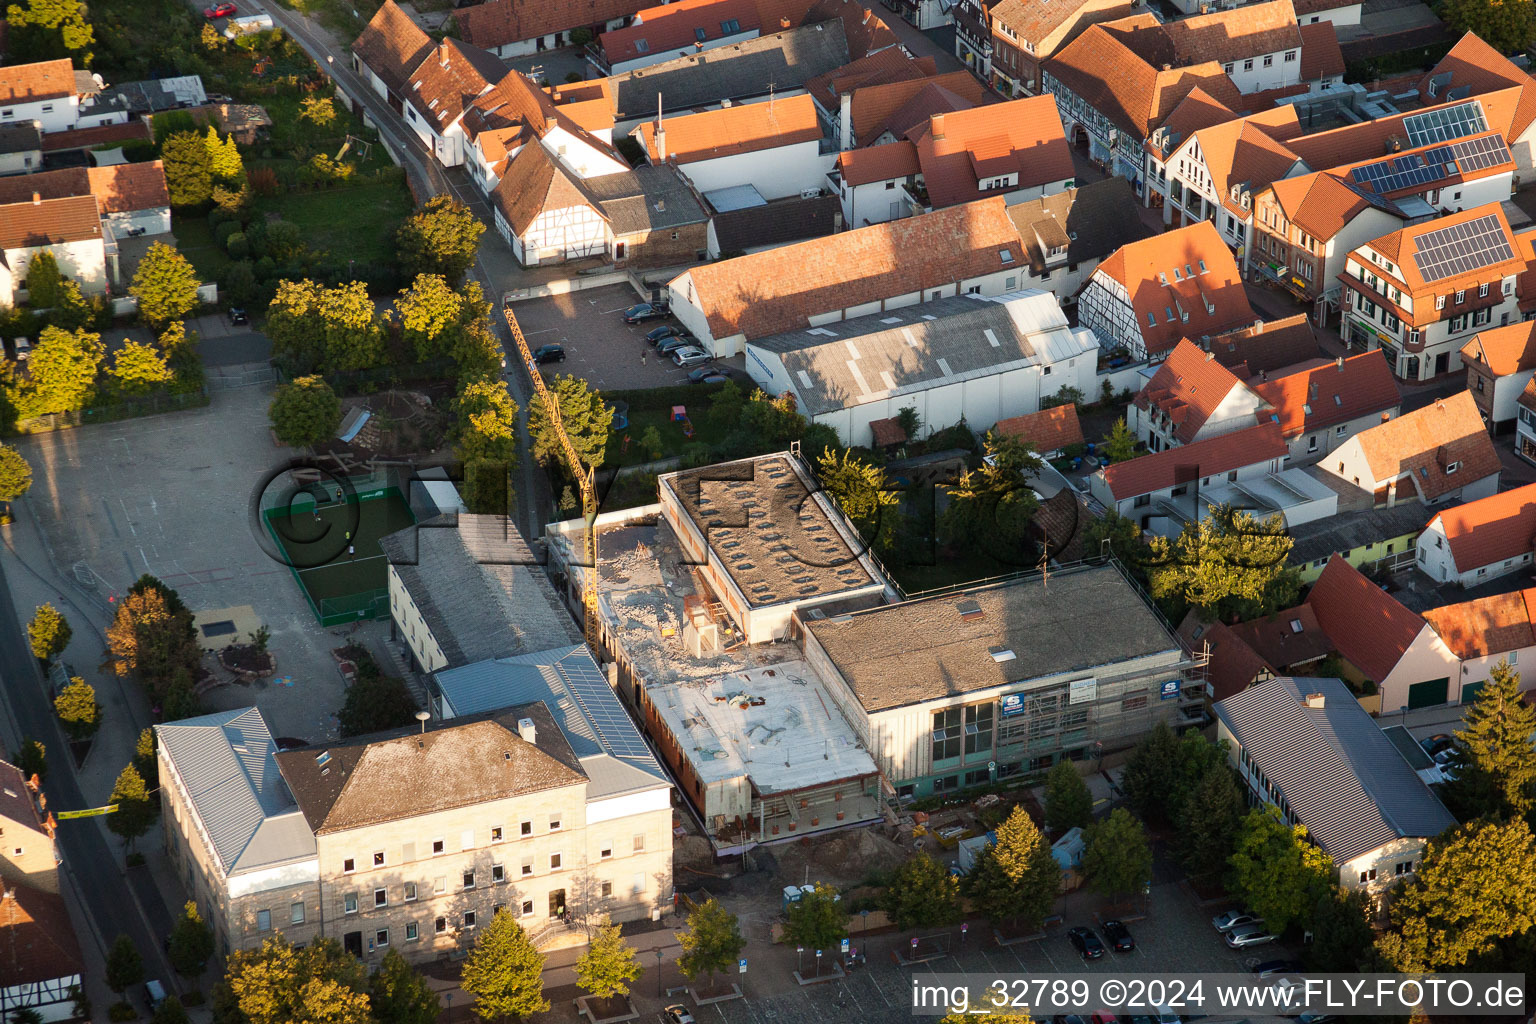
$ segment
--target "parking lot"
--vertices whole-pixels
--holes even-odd
[[[644,299],[629,285],[611,285],[598,288],[518,302],[512,307],[530,347],[559,343],[565,350],[565,362],[544,364],[546,375],[566,373],[585,379],[595,388],[606,391],[659,387],[687,383],[688,370],[676,366],[669,357],[660,357],[644,339],[648,331],[664,324],[677,324],[673,318],[651,320],[632,325],[624,323],[621,312]],[[739,359],[721,361],[725,366],[742,363]]]

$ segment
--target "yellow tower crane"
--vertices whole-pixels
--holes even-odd
[[[557,396],[546,384],[533,359],[531,351],[511,308],[504,306],[504,315],[524,366],[528,370],[535,391],[543,400],[551,427],[559,441],[564,458],[580,490],[583,514],[586,525],[583,548],[591,576],[587,586],[581,588],[585,638],[595,655],[599,650],[599,636],[597,604],[598,565],[596,519],[598,512],[594,467],[584,466],[565,428]]]

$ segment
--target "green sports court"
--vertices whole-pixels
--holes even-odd
[[[298,490],[287,504],[262,511],[266,529],[284,554],[319,623],[326,627],[388,615],[387,560],[379,545],[379,538],[412,525],[416,520],[398,488],[384,487],[344,495],[341,502],[326,488],[317,487],[312,491]]]

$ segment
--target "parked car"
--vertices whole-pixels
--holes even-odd
[[[229,17],[237,14],[237,7],[235,3],[227,2],[222,2],[203,10],[205,18],[211,20],[223,17]]]
[[[688,346],[677,350],[673,354],[673,362],[680,367],[692,366],[709,361],[712,357],[709,353],[700,348]]]
[[[1298,1024],[1332,1024],[1338,1019],[1335,1015],[1327,1013],[1303,1013],[1298,1015],[1294,1018]]]
[[[1135,941],[1128,929],[1123,923],[1117,920],[1107,920],[1100,925],[1104,938],[1116,952],[1128,952],[1135,949]]]
[[[1303,967],[1296,961],[1281,959],[1260,962],[1252,968],[1253,973],[1260,979],[1282,974],[1290,974],[1299,973]]]
[[[1226,934],[1226,941],[1229,947],[1236,949],[1265,944],[1276,941],[1277,936],[1267,931],[1262,924],[1249,924],[1236,927]]]
[[[1082,1016],[1075,1014],[1053,1015],[1053,1024],[1087,1024]]]
[[[248,315],[245,309],[240,307],[230,307],[228,311],[228,317],[231,325],[243,325],[248,323]]]
[[[648,303],[640,303],[625,309],[623,313],[624,322],[631,324],[664,317],[668,315],[668,310],[666,306],[659,306]]]
[[[1170,1008],[1161,1006],[1157,1008],[1156,1020],[1158,1024],[1182,1024],[1181,1017]]]
[[[1084,959],[1099,959],[1104,955],[1105,949],[1100,939],[1091,929],[1084,927],[1075,927],[1068,930],[1068,937],[1072,945]]]
[[[564,362],[565,354],[562,346],[554,344],[541,346],[534,351],[533,356],[534,363],[540,365],[553,362]]]
[[[1091,1024],[1118,1024],[1118,1019],[1114,1014],[1107,1011],[1094,1012],[1090,1018]]]
[[[653,329],[646,334],[646,340],[654,346],[665,339],[687,334],[685,330],[680,326],[668,324]]]
[[[710,367],[705,375],[695,380],[691,379],[693,383],[708,384],[719,384],[727,382],[730,378],[725,374],[717,369]]]
[[[1438,755],[1451,749],[1454,744],[1454,736],[1441,733],[1420,741],[1422,747],[1427,755],[1438,760]]]
[[[724,378],[723,372],[717,367],[713,365],[706,365],[697,367],[689,372],[689,380],[693,383],[700,383],[712,375],[717,375]]]
[[[668,1024],[695,1024],[695,1019],[689,1010],[682,1004],[675,1004],[664,1007],[663,1012],[664,1017]]]
[[[157,1011],[167,997],[163,983],[156,979],[152,979],[144,983],[144,990],[145,1000],[151,1012]]]
[[[657,344],[657,351],[663,355],[672,353],[682,348],[690,346],[697,347],[696,339],[688,335],[678,335],[660,340]]]
[[[1213,927],[1219,932],[1224,933],[1241,926],[1263,923],[1261,918],[1249,911],[1239,910],[1230,910],[1212,919]]]

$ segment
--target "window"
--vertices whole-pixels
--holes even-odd
[[[523,860],[521,867],[521,872],[522,876],[527,877],[533,875],[534,871],[532,860]]]
[[[549,830],[552,832],[561,830],[562,824],[560,815],[554,815],[550,817],[549,824]]]
[[[271,930],[271,915],[269,910],[262,909],[257,911],[257,930],[263,932]]]
[[[412,862],[415,858],[415,843],[404,843],[402,846],[402,862]]]
[[[707,33],[705,29],[701,28],[695,28],[695,37],[697,42],[703,42],[707,40]]]
[[[44,104],[41,109],[43,113],[50,113],[54,110],[54,106],[51,104]]]
[[[353,873],[355,870],[355,862],[353,858],[346,858],[343,862],[343,873]]]
[[[646,875],[642,872],[638,872],[633,875],[632,882],[632,893],[639,894],[645,892],[646,886]]]
[[[1294,62],[1297,58],[1297,51],[1287,51],[1284,55],[1284,62]]]
[[[1455,302],[1458,304],[1462,303],[1465,299],[1466,294],[1465,290],[1458,290],[1455,294]]]
[[[437,917],[434,922],[434,933],[441,934],[445,933],[447,929],[445,917]]]
[[[644,39],[639,39],[635,41],[635,48],[637,52],[643,54],[648,52],[648,41]]]
[[[1133,507],[1137,508],[1141,508],[1149,506],[1151,502],[1151,495],[1145,494],[1136,497],[1133,501]]]
[[[633,836],[633,852],[638,853],[644,851],[646,838],[644,834],[637,834]]]
[[[471,910],[463,912],[462,919],[462,926],[466,929],[473,929],[476,925],[476,912]]]
[[[1337,425],[1335,432],[1338,437],[1346,436],[1348,428],[1346,424]]]
[[[1235,67],[1235,63],[1225,63],[1223,69],[1227,76],[1233,74]]]
[[[410,922],[405,925],[405,937],[406,941],[417,941],[419,938],[419,930],[416,922]]]
[[[1146,708],[1148,699],[1147,693],[1144,689],[1127,695],[1122,702],[1122,711],[1131,711]]]
[[[502,833],[503,831],[501,826],[495,826],[490,831],[490,841],[493,843],[501,842],[503,837]]]
[[[1263,57],[1263,67],[1267,68],[1272,67],[1273,61],[1273,55],[1267,55]]]
[[[505,881],[505,869],[503,865],[495,864],[492,867],[492,879],[493,883],[500,883]]]
[[[1244,61],[1243,71],[1252,71],[1254,66],[1254,62],[1251,58]]]
[[[378,888],[374,890],[374,907],[384,907],[388,905],[387,888]]]
[[[520,834],[523,836],[530,836],[532,833],[532,821],[523,821],[520,825]]]
[[[612,847],[612,843],[607,843],[600,851],[600,859],[603,860],[611,859],[613,854]]]
[[[291,903],[290,912],[290,923],[296,925],[304,923],[306,918],[306,905],[302,902]]]
[[[1318,449],[1318,442],[1316,434],[1308,437],[1308,444],[1307,453],[1315,453]]]
[[[1460,461],[1455,461],[1447,464],[1445,471],[1447,475],[1455,474],[1460,468]]]
[[[357,895],[354,893],[349,893],[344,896],[343,906],[345,914],[353,914],[357,913],[358,907]]]
[[[1438,310],[1442,310],[1445,305],[1445,296],[1440,295],[1435,298],[1435,308]]]
[[[433,890],[435,894],[440,895],[446,892],[446,876],[440,876],[434,879]]]
[[[475,872],[471,869],[463,872],[462,875],[463,888],[468,889],[475,887]]]
[[[389,946],[389,929],[377,929],[375,936],[375,947],[382,948]]]
[[[381,867],[385,866],[385,853],[382,851],[376,851],[373,855],[373,867]]]
[[[558,853],[550,854],[549,863],[550,861],[550,870],[555,871],[560,870],[562,865],[562,854]]]
[[[1479,297],[1487,297],[1490,287],[1488,283],[1484,283],[1479,286]]]
[[[995,704],[990,702],[985,704],[969,706],[965,710],[965,752],[968,756],[990,751],[992,747],[992,738]]]
[[[523,900],[520,906],[520,915],[531,915],[533,912],[533,900]]]
[[[1155,313],[1149,310],[1146,315],[1147,315],[1148,327],[1156,327],[1156,322]]]
[[[1490,322],[1492,309],[1488,308],[1477,310],[1472,314],[1472,322],[1474,326],[1482,326],[1486,325]]]
[[[612,894],[612,883],[609,881],[605,881],[601,883],[600,890],[600,894],[602,898],[610,898]]]
[[[439,838],[432,841],[432,852],[433,856],[440,856],[444,854],[445,850],[445,843],[443,839]]]
[[[1464,330],[1467,322],[1467,316],[1463,314],[1451,318],[1448,325],[1449,332],[1453,334],[1460,332]]]
[[[932,742],[932,760],[936,762],[959,757],[961,749],[962,710],[960,708],[951,708],[933,713]]]
[[[740,31],[740,25],[739,20],[734,18],[721,22],[722,33],[727,34],[732,34]]]
[[[461,833],[461,850],[469,850],[475,848],[475,840],[473,830],[463,830]]]
[[[414,882],[405,882],[403,888],[403,897],[405,902],[411,902],[417,900],[417,884]]]
[[[1475,383],[1477,392],[1482,394],[1485,390],[1485,385],[1484,378],[1480,377],[1477,377]]]

